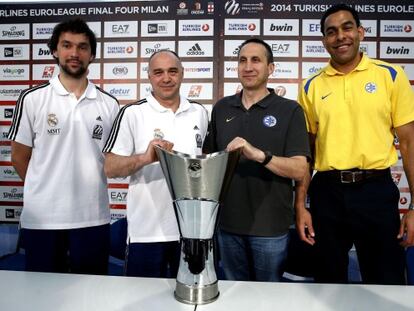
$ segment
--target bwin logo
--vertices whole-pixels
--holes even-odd
[[[270,31],[279,32],[279,31],[290,32],[293,30],[293,26],[289,25],[286,22],[285,25],[274,25],[273,22],[270,26]]]
[[[226,2],[224,7],[227,13],[231,15],[235,15],[240,13],[240,4],[238,3],[234,0],[230,0]]]
[[[386,54],[401,55],[408,55],[410,51],[410,49],[403,46],[400,48],[392,48],[389,46],[388,45],[386,52]]]
[[[39,48],[38,52],[38,56],[49,55],[51,55],[51,51],[49,49],[45,49]]]

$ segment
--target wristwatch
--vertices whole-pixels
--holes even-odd
[[[408,207],[408,210],[414,210],[414,204],[412,203],[410,203]]]
[[[264,151],[265,157],[263,161],[263,162],[260,163],[264,166],[268,164],[271,160],[273,155],[272,154],[270,151]]]

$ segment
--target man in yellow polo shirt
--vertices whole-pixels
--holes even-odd
[[[316,255],[315,280],[319,282],[344,283],[348,282],[348,252],[354,243],[357,251],[363,283],[392,284],[405,284],[405,258],[404,247],[414,245],[414,94],[406,76],[400,67],[369,58],[359,51],[360,42],[364,37],[364,29],[361,25],[357,12],[352,8],[341,3],[327,10],[321,20],[322,40],[331,58],[329,64],[319,73],[304,81],[299,94],[299,101],[305,112],[314,158],[314,168],[317,172],[310,183],[310,174],[297,187],[296,197],[297,229],[302,240],[314,246]],[[394,132],[398,136],[403,163],[411,194],[411,205],[401,221],[398,208],[399,192],[391,177],[389,168],[399,159],[394,144]],[[305,198],[309,185],[310,214],[305,207]]]

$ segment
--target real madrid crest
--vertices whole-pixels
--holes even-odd
[[[50,127],[54,127],[58,124],[58,120],[55,114],[48,114],[47,122]]]
[[[50,128],[47,128],[47,133],[50,135],[60,135],[60,133],[61,129],[56,127],[59,124],[58,119],[56,116],[56,114],[50,113],[47,117],[47,122]]]
[[[157,139],[163,139],[164,137],[164,135],[162,131],[160,130],[162,129],[156,128],[154,130],[154,138]]]

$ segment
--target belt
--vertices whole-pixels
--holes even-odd
[[[361,182],[371,178],[379,177],[383,176],[390,175],[390,170],[388,167],[387,169],[375,170],[361,170],[357,169],[343,170],[337,170],[323,171],[318,173],[338,182],[346,184],[353,183]]]

